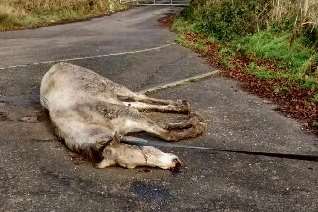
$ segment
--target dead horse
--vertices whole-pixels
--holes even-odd
[[[185,101],[175,101],[150,98],[143,94],[133,92],[124,86],[116,83],[92,71],[82,67],[67,63],[59,63],[52,66],[51,68],[44,76],[41,83],[40,94],[41,105],[49,111],[49,116],[55,128],[56,135],[63,140],[69,149],[87,156],[97,162],[97,168],[103,168],[116,165],[128,168],[134,168],[137,166],[144,166],[159,167],[163,169],[168,169],[179,167],[181,163],[179,159],[176,155],[164,152],[152,146],[146,146],[130,145],[122,142],[127,134],[143,131],[159,137],[164,140],[170,142],[199,136],[205,131],[206,125],[200,117],[194,113],[190,113],[190,105]],[[176,113],[184,113],[189,114],[189,118],[185,121],[177,123],[168,123],[163,126],[148,118],[145,114],[150,111]]]

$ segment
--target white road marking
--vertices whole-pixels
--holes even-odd
[[[154,93],[154,92],[166,89],[183,85],[194,82],[206,79],[219,73],[221,71],[219,70],[215,70],[207,73],[201,74],[200,74],[184,79],[166,84],[161,85],[151,88],[140,91],[139,92],[139,93],[146,94]]]
[[[81,57],[71,58],[56,60],[52,60],[36,62],[31,63],[27,64],[21,64],[4,67],[0,67],[0,70],[11,69],[25,67],[36,65],[40,65],[47,64],[62,62],[68,62],[81,60],[90,59],[100,58],[113,56],[117,56],[133,54],[148,52],[162,49],[176,44],[177,43],[169,43],[160,46],[149,48],[137,50],[128,51],[124,52],[113,53],[98,55]]]

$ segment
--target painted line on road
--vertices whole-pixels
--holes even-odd
[[[167,84],[156,86],[152,88],[146,89],[138,92],[144,94],[149,94],[162,90],[175,87],[180,86],[194,82],[204,80],[213,76],[221,72],[219,71],[221,70],[214,70],[214,71],[202,74],[197,75],[184,79],[177,81],[172,82]]]
[[[0,70],[10,69],[26,67],[30,66],[39,65],[49,64],[61,62],[69,62],[82,60],[89,59],[101,58],[105,57],[116,56],[126,55],[133,54],[148,52],[162,49],[176,44],[177,43],[170,43],[159,46],[150,48],[136,50],[123,52],[113,53],[98,55],[81,57],[71,58],[57,60],[53,60],[43,61],[26,64],[15,65],[4,67],[0,67]]]

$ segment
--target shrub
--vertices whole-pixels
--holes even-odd
[[[192,22],[195,30],[203,32],[207,34],[212,35],[220,40],[228,41],[240,36],[242,36],[263,30],[286,31],[293,32],[289,42],[293,42],[295,38],[303,36],[308,41],[310,45],[317,46],[318,35],[317,31],[318,19],[318,1],[314,0],[193,0],[191,6],[182,13],[183,18],[188,21]]]

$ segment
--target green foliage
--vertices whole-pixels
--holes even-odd
[[[285,94],[289,92],[289,86],[283,85],[278,85],[273,88],[274,93],[279,94]]]
[[[302,36],[303,42],[303,43],[307,45],[307,46],[311,46],[315,48],[318,52],[318,29],[316,28],[305,26],[302,32],[303,34],[303,38]]]
[[[194,42],[189,42],[185,37],[183,34],[177,35],[176,42],[188,48],[190,48],[201,53],[203,53],[207,52],[207,48],[206,44],[208,40],[206,39],[198,39]]]
[[[316,93],[313,97],[313,99],[312,100],[317,103],[318,103],[318,93]]]
[[[249,64],[248,69],[249,73],[250,73],[261,79],[265,79],[263,80],[270,79],[275,79],[280,77],[280,73],[270,71],[263,67],[260,67],[255,64],[253,62]]]
[[[289,33],[274,33],[267,31],[264,32],[260,32],[243,38],[239,40],[234,42],[238,49],[246,54],[250,54],[260,58],[278,61],[281,68],[285,67],[296,74],[304,75],[304,74],[308,73],[310,68],[312,64],[317,62],[318,54],[314,50],[310,48],[306,48],[299,39],[295,41],[290,45],[289,42]]]
[[[292,82],[298,83],[300,86],[304,88],[317,90],[318,88],[318,84],[317,80],[313,77],[298,75],[288,71],[281,71],[277,70],[273,71],[274,70],[269,70],[265,67],[259,66],[253,62],[248,65],[247,71],[258,78],[263,80],[282,79],[287,79],[287,81]]]
[[[309,89],[317,90],[318,88],[318,83],[316,79],[311,77],[307,78],[296,78],[296,80],[294,76],[295,81],[297,81],[300,85],[301,87]]]
[[[191,23],[193,22],[188,21],[184,18],[182,17],[178,17],[174,22],[172,26],[172,30],[173,30],[180,33],[193,32],[195,32],[194,28],[194,24]]]
[[[219,52],[221,57],[221,59],[220,63],[226,68],[231,68],[232,66],[230,62],[229,61],[235,56],[235,52],[232,47],[222,46],[224,47],[220,48]]]
[[[289,32],[291,37],[290,42],[294,40],[295,37],[302,37],[306,44],[318,48],[318,31],[317,27],[318,23],[318,3],[314,0],[310,0],[306,8],[302,2],[303,1],[285,0],[284,1],[274,0],[193,0],[191,6],[184,10],[181,15],[184,21],[190,25],[193,31],[204,33],[208,35],[211,35],[221,41],[229,41],[244,36],[265,30],[270,30],[274,32]]]
[[[310,0],[307,10],[301,2],[290,0],[281,1],[265,0],[193,0],[191,6],[184,10],[175,22],[173,28],[180,33],[194,32],[219,43],[221,47],[219,51],[221,58],[220,63],[225,67],[231,67],[231,60],[237,55],[242,55],[255,62],[248,65],[247,71],[260,79],[265,80],[282,79],[288,82],[296,83],[304,88],[318,90],[318,30],[314,23],[317,18],[318,4],[314,0]],[[270,70],[255,64],[259,59],[270,61],[275,64],[278,70]],[[196,44],[191,41],[189,44],[184,37],[183,44],[192,48],[204,50],[203,43]],[[284,88],[276,88],[281,92]],[[318,98],[316,95],[314,99]]]
[[[192,26],[195,31],[199,31],[207,34],[212,35],[218,39],[227,41],[239,36],[243,36],[256,31],[261,28],[264,28],[266,24],[263,20],[265,16],[261,16],[267,8],[266,5],[267,0],[225,0],[221,1],[200,1],[195,5],[186,9],[182,14],[183,20],[190,22]]]

